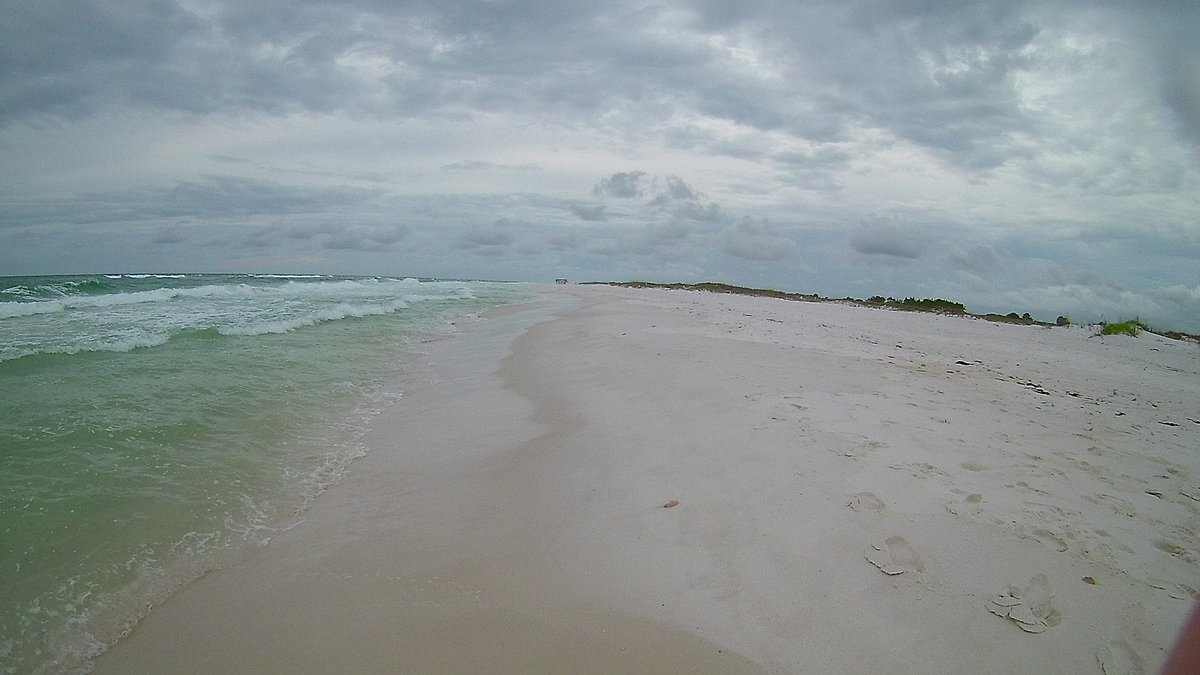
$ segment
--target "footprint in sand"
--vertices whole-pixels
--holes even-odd
[[[992,613],[1011,620],[1024,631],[1031,633],[1042,633],[1049,627],[1057,625],[1062,621],[1061,614],[1051,605],[1054,594],[1053,588],[1045,574],[1040,573],[1035,575],[1024,585],[1017,583],[1010,584],[1006,591],[991,598],[987,606]]]
[[[861,492],[851,496],[850,500],[847,506],[853,510],[859,512],[871,512],[882,513],[886,511],[886,506],[878,497],[871,492]]]
[[[1145,671],[1140,657],[1126,642],[1119,640],[1111,641],[1099,650],[1097,654],[1097,661],[1105,675],[1143,675]]]
[[[1068,550],[1069,546],[1066,539],[1050,531],[1043,528],[1035,528],[1030,533],[1031,537],[1050,546],[1059,552],[1064,552]]]
[[[910,464],[890,465],[889,469],[904,471],[919,479],[925,479],[936,476],[941,477],[945,477],[949,474],[939,468],[929,463],[908,463]]]
[[[907,572],[924,572],[924,565],[921,559],[912,549],[904,538],[897,536],[891,536],[881,543],[868,546],[865,553],[866,559],[888,575],[897,575]]]
[[[977,493],[967,494],[961,502],[950,502],[945,505],[946,510],[951,514],[975,519],[979,519],[983,513],[983,509],[981,505],[984,500],[982,495]]]

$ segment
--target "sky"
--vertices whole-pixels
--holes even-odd
[[[870,0],[608,1],[168,0],[0,0],[0,275],[119,272],[300,272],[517,280],[717,281],[831,296],[941,297],[965,303],[970,311],[1026,312],[1050,321],[1063,314],[1078,322],[1138,317],[1161,327],[1200,333],[1200,4],[1196,0],[1124,2]]]

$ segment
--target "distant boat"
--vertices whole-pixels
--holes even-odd
[[[564,285],[568,283],[568,280],[565,278],[556,278],[555,281],[556,284],[564,284]]]

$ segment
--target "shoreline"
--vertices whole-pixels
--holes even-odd
[[[1193,530],[1200,465],[1184,451],[1199,435],[1186,416],[1200,358],[1179,342],[1090,342],[1073,332],[757,298],[595,287],[545,289],[549,304],[487,320],[430,349],[437,381],[418,387],[372,425],[368,453],[306,513],[305,521],[238,566],[216,571],[182,589],[97,662],[96,672],[253,670],[258,672],[441,670],[520,672],[685,670],[691,672],[1010,672],[1015,669],[1091,672],[1124,659],[1155,671],[1191,608],[1198,542]],[[1033,636],[987,606],[1015,580],[1035,591],[1039,573],[1053,586],[1054,624]]]
[[[547,523],[513,503],[530,494],[497,477],[522,473],[509,456],[512,448],[534,445],[544,429],[525,419],[533,413],[528,403],[507,390],[497,373],[513,339],[532,324],[548,320],[567,303],[552,298],[529,306],[507,306],[452,338],[431,343],[427,365],[433,375],[406,392],[399,405],[377,418],[367,439],[372,450],[306,512],[302,521],[246,560],[191,582],[149,613],[137,628],[96,660],[94,672],[547,672],[644,672],[673,669],[699,673],[761,673],[751,662],[683,630],[564,594],[542,584],[548,573],[528,544]]]

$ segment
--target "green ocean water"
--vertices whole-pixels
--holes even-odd
[[[0,277],[0,580],[0,673],[79,671],[173,589],[214,567],[231,561],[296,522],[306,505],[339,477],[348,464],[367,450],[360,441],[370,417],[402,398],[406,369],[423,341],[453,332],[453,323],[499,305],[524,299],[518,284],[373,278],[230,275],[96,275],[77,277]]]

